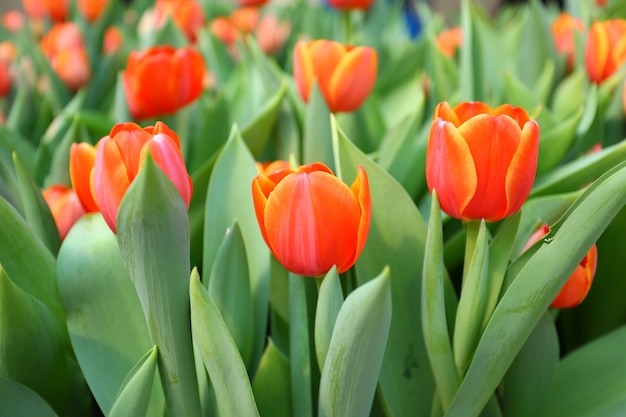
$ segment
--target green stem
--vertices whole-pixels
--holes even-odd
[[[343,11],[342,13],[342,17],[344,33],[344,44],[350,44],[351,40],[352,29],[351,20],[351,16],[350,11]]]
[[[462,282],[462,290],[465,284],[468,268],[470,264],[476,244],[479,229],[480,229],[480,220],[471,220],[464,223],[466,230],[466,240],[464,260]]]

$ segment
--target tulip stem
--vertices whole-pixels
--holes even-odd
[[[479,228],[480,230],[480,221],[471,220],[464,223],[466,230],[466,244],[465,248],[464,261],[462,281],[462,290],[465,284],[469,266],[471,261],[476,244]]]
[[[351,40],[351,34],[352,30],[351,25],[351,16],[350,11],[344,11],[343,10],[342,15],[344,34],[344,44],[350,44]]]

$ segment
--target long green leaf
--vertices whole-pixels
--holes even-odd
[[[289,354],[290,360],[292,411],[293,415],[305,417],[312,417],[313,413],[311,348],[312,344],[310,338],[306,289],[306,281],[312,278],[289,273]]]
[[[27,387],[9,379],[0,377],[0,404],[3,404],[0,408],[0,417],[30,417],[34,416],[41,417],[57,417],[57,415],[51,407],[36,393]]]
[[[259,414],[264,417],[289,417],[293,415],[292,411],[290,385],[290,366],[288,358],[279,350],[271,339],[270,339],[258,367],[252,386],[255,400],[259,410]]]
[[[337,318],[320,381],[319,416],[366,417],[370,414],[389,332],[392,310],[390,276],[389,268],[385,268],[379,276],[353,291],[346,299]]]
[[[446,417],[462,417],[477,416],[490,398],[508,368],[552,300],[583,257],[617,213],[626,203],[626,164],[621,164],[600,179],[577,201],[561,221],[557,223],[542,245],[527,262],[504,294],[485,330],[468,371]]]
[[[309,101],[306,108],[306,112],[303,136],[302,154],[302,163],[309,164],[315,162],[321,162],[328,166],[331,170],[335,170],[334,163],[332,146],[332,138],[330,116],[330,112],[323,96],[317,84],[314,82],[310,92]]]
[[[200,282],[197,271],[195,268],[191,273],[190,288],[191,318],[192,332],[199,348],[201,356],[215,391],[215,398],[217,403],[218,415],[225,417],[232,416],[258,416],[253,394],[248,375],[241,357],[224,321],[212,300]]]
[[[319,294],[316,308],[315,323],[315,352],[320,369],[324,369],[323,368],[336,320],[344,300],[339,276],[335,266],[324,277],[319,290]]]
[[[130,372],[121,390],[113,403],[109,417],[137,417],[146,416],[147,414],[157,363],[158,355],[156,345],[144,355]]]

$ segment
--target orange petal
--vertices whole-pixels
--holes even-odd
[[[118,151],[121,156],[124,165],[127,171],[127,176],[131,182],[137,175],[140,163],[140,157],[141,151],[145,143],[150,140],[152,136],[134,123],[122,123],[115,126],[112,130],[109,136],[116,144]]]
[[[349,51],[338,64],[331,77],[328,89],[328,100],[331,111],[338,112],[348,112],[356,110],[365,100],[369,95],[373,88],[376,80],[377,66],[377,54],[374,49],[366,47],[358,47]]]
[[[438,104],[435,109],[434,114],[433,120],[440,118],[444,120],[452,123],[456,127],[460,126],[461,122],[457,115],[454,111],[450,106],[448,102],[443,101]]]
[[[116,218],[119,206],[132,180],[128,175],[128,172],[117,144],[110,137],[106,137],[101,140],[97,150],[96,160],[94,168],[94,188],[97,202],[104,219],[114,233],[116,230]]]
[[[337,42],[323,39],[321,40],[316,40],[308,44],[307,48],[311,57],[314,75],[320,90],[327,102],[329,102],[330,94],[330,82],[334,72],[340,62],[346,54],[346,50],[345,46]]]
[[[475,167],[469,147],[464,139],[453,124],[438,118],[432,122],[426,160],[426,179],[430,191],[436,188],[442,210],[451,216],[460,219],[467,205],[475,194],[478,181]]]
[[[507,208],[505,213],[505,217],[514,213],[521,207],[528,197],[535,181],[538,157],[539,139],[540,137],[538,124],[534,120],[530,120],[523,128],[518,148],[511,160],[509,169],[506,175],[506,181],[505,185],[507,202]]]
[[[297,88],[304,102],[308,103],[309,96],[314,76],[314,70],[311,56],[304,41],[300,41],[296,43],[294,50],[293,64],[294,78]]]
[[[568,280],[557,295],[551,304],[551,308],[571,308],[580,304],[584,299],[588,293],[592,284],[595,273],[597,258],[597,246],[594,244],[581,263],[575,270]]]
[[[585,63],[589,78],[592,82],[599,83],[605,79],[605,69],[608,63],[609,57],[609,42],[605,27],[601,22],[596,22],[591,27],[587,39],[585,50]]]
[[[359,203],[360,211],[360,219],[357,236],[357,242],[354,257],[348,265],[341,267],[341,269],[346,270],[350,268],[356,261],[360,255],[366,243],[369,232],[371,220],[371,199],[369,183],[367,173],[360,164],[357,168],[357,177],[351,187],[351,191]]]
[[[492,108],[483,102],[473,101],[463,102],[456,106],[453,109],[459,120],[461,125],[474,116],[481,114],[492,114]]]
[[[267,198],[271,192],[275,187],[276,184],[272,182],[264,176],[260,175],[253,179],[252,186],[252,194],[256,218],[261,232],[264,239],[271,252],[276,256],[276,254],[268,238],[265,223],[265,209],[267,202]]]
[[[70,163],[69,172],[72,186],[76,193],[84,208],[88,212],[95,212],[99,211],[98,206],[91,191],[90,181],[91,173],[94,167],[96,156],[96,148],[90,144],[84,143],[73,143],[70,149]]]

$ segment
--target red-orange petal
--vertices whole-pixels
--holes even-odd
[[[94,167],[96,156],[96,148],[90,144],[84,143],[73,143],[70,149],[70,163],[69,172],[72,186],[86,212],[97,212],[99,209],[92,192],[90,181],[92,171]]]
[[[507,208],[505,213],[505,217],[510,215],[519,210],[528,197],[532,189],[536,175],[538,157],[539,141],[539,126],[536,121],[532,120],[525,124],[522,130],[519,145],[510,163],[509,169],[506,176],[505,184],[507,203]]]
[[[310,55],[315,79],[322,94],[328,103],[331,97],[330,88],[331,78],[335,70],[347,52],[345,46],[337,42],[329,40],[322,39],[313,41],[306,46]]]
[[[293,62],[294,80],[301,97],[306,104],[308,102],[314,76],[313,64],[305,42],[304,41],[300,41],[295,44]]]
[[[353,259],[349,264],[342,267],[342,269],[348,270],[356,261],[359,257],[366,243],[370,228],[372,208],[371,207],[371,197],[368,177],[366,172],[360,164],[357,168],[357,177],[351,187],[351,191],[359,203],[360,213],[360,219],[357,236],[357,240],[355,252]]]
[[[376,81],[377,65],[377,54],[374,49],[367,47],[357,47],[349,51],[340,61],[334,71],[329,82],[328,95],[329,106],[332,112],[348,112],[356,110],[367,98],[372,90]]]
[[[592,82],[599,83],[605,79],[605,72],[609,59],[609,40],[604,25],[600,22],[595,22],[591,27],[587,38],[585,52],[585,64],[589,78]]]
[[[571,308],[580,304],[584,299],[590,290],[595,273],[597,260],[597,246],[594,244],[581,263],[575,270],[568,280],[557,295],[551,304],[551,308]]]

